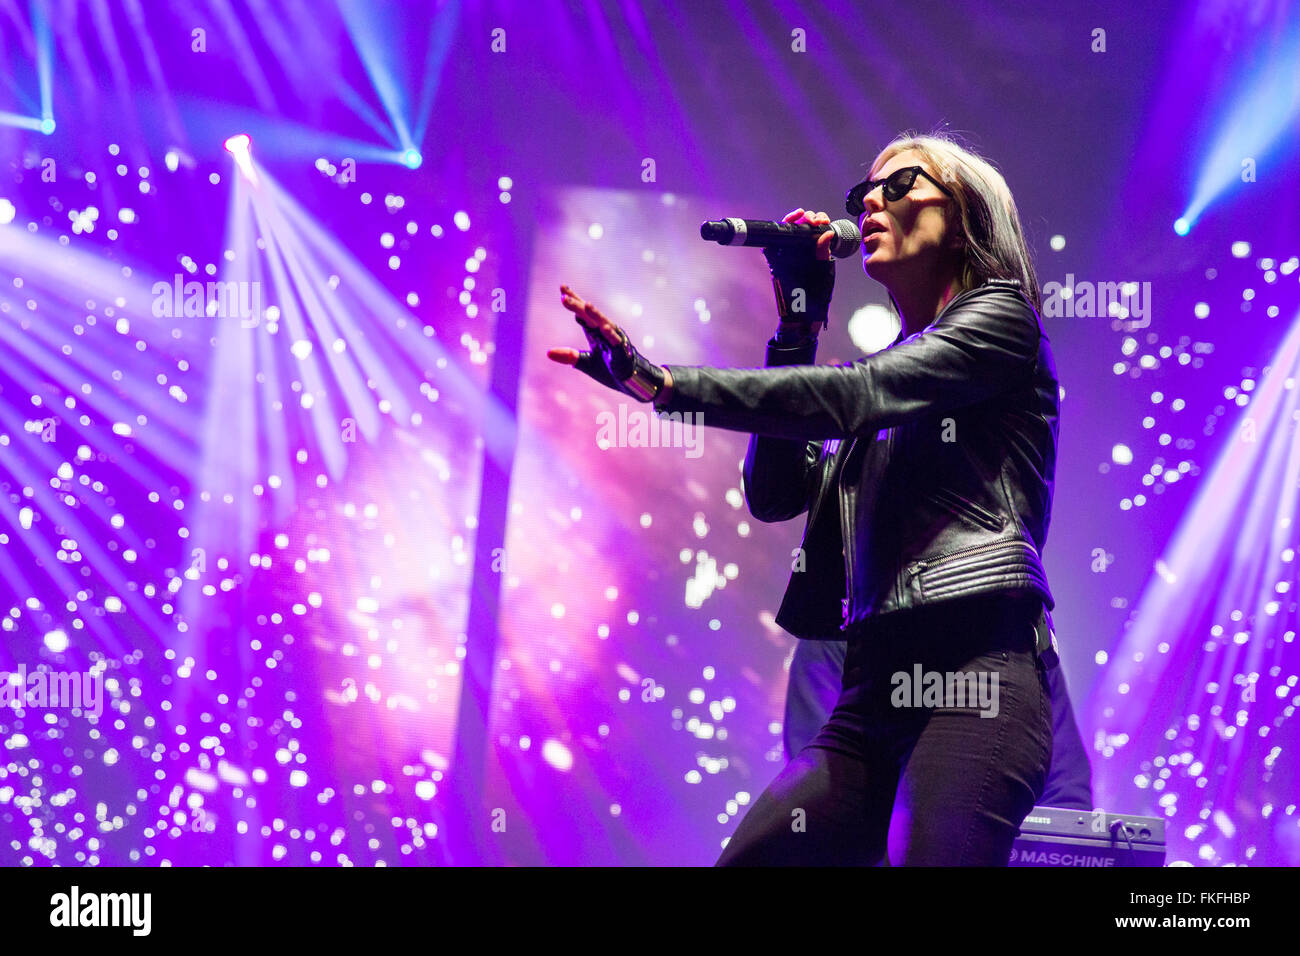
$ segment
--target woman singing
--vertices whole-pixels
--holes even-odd
[[[1007,865],[1019,825],[1043,791],[1053,741],[1045,668],[1055,663],[1047,613],[1054,604],[1040,557],[1049,525],[1058,437],[1059,390],[1051,348],[1038,316],[1039,289],[1013,199],[1000,172],[949,137],[904,135],[884,148],[845,204],[862,226],[864,270],[887,289],[903,328],[892,346],[846,365],[816,366],[817,335],[825,326],[835,276],[828,232],[819,237],[816,252],[767,251],[780,318],[763,370],[653,365],[599,310],[562,285],[562,301],[582,326],[592,351],[552,348],[547,355],[665,412],[702,412],[704,424],[752,433],[743,473],[748,506],[759,521],[781,521],[808,512],[803,545],[776,621],[799,638],[848,641],[840,697],[827,722],[751,807],[722,853],[718,864]],[[827,225],[827,214],[796,209],[784,221]]]

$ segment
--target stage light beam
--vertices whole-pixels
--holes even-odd
[[[257,173],[251,159],[251,138],[246,134],[237,134],[226,139],[224,145],[225,149],[232,154],[237,165],[246,180],[255,186],[259,185]]]

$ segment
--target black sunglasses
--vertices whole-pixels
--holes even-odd
[[[897,201],[910,191],[918,174],[928,179],[939,189],[951,198],[955,198],[953,192],[919,166],[911,166],[898,169],[887,178],[876,180],[866,180],[853,187],[847,194],[845,205],[847,212],[855,217],[860,217],[865,211],[865,199],[875,188],[883,186],[883,196],[886,201]]]

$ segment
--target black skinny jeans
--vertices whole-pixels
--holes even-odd
[[[819,734],[795,756],[745,815],[716,865],[881,865],[1007,866],[1019,826],[1044,790],[1052,746],[1051,706],[1045,671],[1034,649],[1033,624],[1040,606],[1037,602],[999,597],[961,600],[891,615],[848,643],[840,700]],[[956,672],[982,677],[985,697],[949,695],[917,702],[898,674],[916,684],[918,664],[923,688],[929,672],[946,676]]]

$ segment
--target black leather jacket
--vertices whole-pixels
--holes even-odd
[[[814,366],[816,344],[787,349],[770,340],[765,370],[670,366],[674,391],[660,413],[697,412],[705,425],[753,433],[744,465],[744,488],[751,513],[762,522],[786,521],[808,510],[806,531],[776,623],[799,638],[841,640],[865,632],[876,617],[934,603],[981,594],[1037,595],[1044,607],[1039,635],[1040,652],[1053,644],[1047,612],[1055,605],[1040,558],[1050,519],[1058,438],[1059,388],[1052,351],[1038,314],[1015,280],[994,280],[954,297],[929,327],[876,353],[839,366]]]

